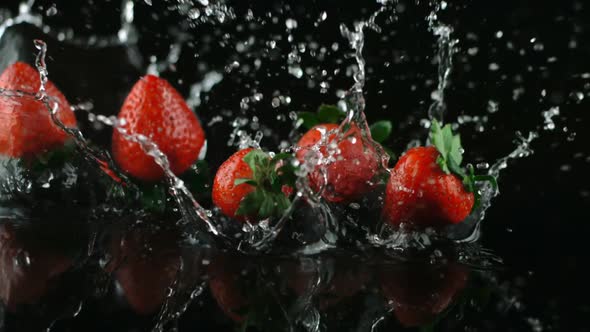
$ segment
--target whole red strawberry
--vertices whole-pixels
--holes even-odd
[[[469,167],[469,173],[465,172],[460,166],[462,159],[462,151],[460,137],[453,134],[449,124],[442,128],[435,120],[432,125],[431,140],[434,146],[412,148],[401,157],[392,171],[387,185],[383,211],[383,218],[389,223],[397,226],[404,223],[414,227],[438,227],[461,222],[471,213],[475,200],[475,181],[491,181],[495,186],[495,179],[489,176],[473,176],[473,167]]]
[[[327,179],[322,197],[331,202],[349,202],[359,198],[373,189],[375,184],[374,180],[379,168],[380,158],[372,145],[361,135],[361,131],[356,124],[351,124],[349,128],[337,143],[337,152],[333,155],[333,160],[329,160],[325,168]],[[298,143],[297,158],[303,163],[307,155],[311,153],[310,149],[321,142],[323,136],[329,135],[327,141],[320,147],[319,151],[325,159],[330,157],[326,146],[334,143],[337,137],[336,132],[339,126],[335,124],[321,124],[315,126],[302,136]],[[319,165],[309,173],[310,184],[313,190],[319,190],[324,181],[324,176]]]
[[[140,134],[146,136],[159,147],[169,160],[171,169],[176,174],[180,174],[187,170],[197,159],[205,142],[205,134],[196,115],[190,109],[180,94],[165,80],[152,75],[147,75],[139,80],[132,89],[124,103],[118,117],[129,134]],[[126,172],[140,180],[149,181],[156,181],[162,179],[164,175],[162,170],[151,157],[142,150],[139,144],[127,140],[119,131],[115,130],[113,135],[112,148],[113,156],[118,165]]]
[[[238,151],[228,158],[220,167],[215,175],[212,192],[213,202],[226,216],[242,220],[247,219],[252,222],[273,216],[280,216],[290,205],[287,188],[294,186],[295,179],[292,165],[283,161],[291,156],[287,154],[279,154],[273,157],[259,149],[246,148]]]
[[[38,155],[53,149],[63,146],[69,136],[53,122],[49,110],[41,101],[31,96],[10,97],[0,96],[0,154],[16,158],[27,158]],[[31,94],[37,93],[40,86],[40,76],[37,70],[24,62],[16,62],[7,68],[0,77],[0,89],[17,90]],[[48,81],[46,85],[46,94],[58,103],[57,118],[67,127],[76,127],[76,119],[70,105],[64,96],[52,82]]]

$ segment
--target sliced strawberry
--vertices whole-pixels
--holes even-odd
[[[176,174],[180,174],[187,170],[197,159],[205,142],[205,134],[196,115],[190,109],[180,94],[165,80],[152,75],[147,75],[139,80],[132,89],[124,103],[118,117],[129,134],[144,135],[154,142],[167,157],[170,163],[171,170]],[[115,130],[113,135],[112,150],[114,159],[123,170],[133,176],[143,181],[156,181],[162,179],[164,175],[163,170],[155,163],[154,159],[143,151],[139,144],[129,141],[119,131]]]
[[[12,97],[0,96],[0,154],[16,158],[29,158],[62,146],[68,140],[68,135],[52,121],[50,112],[41,101],[27,95],[28,96]],[[37,70],[24,62],[16,62],[5,70],[0,77],[0,89],[16,90],[31,94],[36,94],[40,86],[40,76]],[[76,119],[70,105],[64,96],[52,82],[48,81],[46,85],[46,94],[58,103],[57,117],[66,127],[76,127]]]

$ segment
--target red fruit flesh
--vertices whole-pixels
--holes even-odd
[[[212,192],[212,198],[215,205],[221,210],[223,214],[231,218],[236,218],[236,213],[243,198],[256,189],[252,185],[244,184],[235,185],[235,180],[243,178],[252,178],[252,169],[242,160],[253,148],[246,148],[235,153],[222,164],[215,175]],[[244,219],[239,217],[236,219]]]
[[[176,174],[180,174],[187,170],[197,159],[205,141],[205,135],[197,117],[188,106],[180,94],[165,80],[152,75],[147,75],[137,82],[127,97],[118,116],[119,120],[124,120],[124,128],[131,134],[142,134],[154,142],[167,157],[170,163],[171,170]],[[122,134],[115,130],[113,134],[112,150],[114,159],[124,171],[141,180],[148,181],[157,181],[164,177],[163,171],[155,162],[152,157],[147,155],[141,148],[139,144],[128,141]]]
[[[331,202],[348,202],[357,199],[373,189],[372,180],[378,170],[379,162],[379,156],[371,145],[365,144],[365,140],[357,126],[352,124],[349,130],[345,133],[344,137],[338,144],[339,154],[335,156],[336,160],[326,166],[327,179],[322,197]],[[322,138],[322,132],[328,132],[338,130],[338,124],[321,124],[312,128],[299,140],[298,145],[297,157],[300,162],[304,162],[306,156],[310,151]],[[315,170],[310,173],[309,178],[312,189],[319,190],[324,181],[320,167],[316,166]],[[319,149],[324,157],[328,157],[327,149],[324,145]],[[331,133],[328,142],[332,142],[336,137],[336,133]]]
[[[16,158],[31,157],[62,146],[68,140],[68,135],[52,121],[49,110],[41,101],[29,96],[20,97],[0,97],[0,154]],[[38,71],[26,63],[16,62],[5,70],[0,77],[0,88],[25,92],[34,94],[38,92],[40,85],[40,77]],[[76,127],[76,119],[70,105],[64,96],[52,82],[48,81],[46,85],[46,94],[58,103],[57,117],[66,127]]]
[[[466,191],[462,182],[456,175],[444,173],[436,161],[439,153],[433,146],[413,148],[401,157],[392,171],[391,176],[386,188],[383,215],[385,220],[391,224],[398,226],[403,223],[419,227],[443,226],[462,222],[470,213],[474,204],[474,194]]]

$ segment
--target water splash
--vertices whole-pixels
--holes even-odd
[[[207,231],[215,235],[221,235],[209,217],[211,213],[203,208],[196,200],[182,181],[171,171],[168,159],[161,151],[156,144],[143,135],[130,134],[116,118],[112,117],[97,116],[96,118],[107,125],[112,126],[122,134],[125,139],[138,144],[147,155],[151,156],[154,160],[164,171],[170,192],[175,199],[185,220],[188,222],[201,219],[207,227]],[[117,167],[106,152],[96,150],[90,147],[79,129],[65,126],[57,116],[59,109],[59,103],[46,93],[46,86],[48,79],[48,72],[45,60],[47,49],[46,43],[41,40],[35,40],[34,43],[39,52],[36,58],[35,64],[40,76],[40,86],[37,93],[2,90],[2,96],[17,96],[32,97],[41,101],[47,108],[54,123],[71,137],[84,156],[103,171],[106,166],[111,172],[115,172],[118,177],[126,179],[125,175],[117,171]]]
[[[121,27],[117,35],[118,39],[121,44],[135,43],[137,39],[137,35],[136,30],[133,23],[134,21],[134,0],[122,0],[121,21]]]
[[[436,120],[442,123],[446,108],[445,97],[445,90],[449,83],[449,77],[452,71],[453,63],[453,56],[456,52],[456,45],[459,40],[451,38],[453,28],[440,22],[438,18],[438,13],[442,10],[446,9],[447,5],[446,1],[436,2],[434,9],[427,18],[429,24],[429,28],[437,39],[437,72],[438,80],[437,89],[432,92],[431,97],[433,101],[428,110],[429,121]]]

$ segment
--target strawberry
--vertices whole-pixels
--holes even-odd
[[[327,180],[322,195],[325,199],[331,202],[349,202],[357,199],[373,189],[376,184],[374,180],[379,168],[380,158],[375,149],[361,133],[360,127],[353,123],[337,143],[337,150],[333,161],[329,161],[325,168]],[[330,158],[326,146],[335,143],[337,130],[339,126],[335,124],[320,124],[315,126],[302,136],[297,145],[297,157],[301,163],[305,162],[305,158],[310,154],[313,147],[322,144],[319,150],[323,158]],[[324,182],[324,176],[318,164],[309,174],[310,184],[313,190],[318,191]],[[329,135],[326,143],[321,142],[323,135]]]
[[[471,213],[477,198],[476,194],[475,181],[489,181],[496,187],[495,179],[490,176],[474,176],[472,165],[468,166],[467,171],[460,167],[462,159],[462,149],[459,135],[454,135],[449,124],[442,129],[437,121],[432,122],[431,141],[435,146],[418,147],[408,150],[398,161],[391,173],[386,189],[383,212],[384,221],[396,226],[405,223],[417,228],[444,226],[461,222]]]
[[[246,148],[236,152],[221,165],[216,174],[214,180],[212,194],[214,204],[228,217],[243,220],[255,221],[259,219],[281,216],[286,209],[290,207],[289,193],[295,182],[294,167],[284,159],[290,158],[290,154],[279,154],[273,157],[259,149]]]
[[[154,142],[167,157],[170,163],[171,170],[176,174],[180,174],[187,170],[197,159],[205,142],[205,135],[198,118],[191,110],[178,92],[165,80],[152,75],[147,75],[139,80],[134,86],[125,101],[118,116],[120,122],[129,134],[144,135]],[[137,178],[144,181],[157,181],[164,177],[163,171],[155,162],[152,157],[146,154],[137,143],[128,141],[119,131],[115,130],[113,134],[112,148],[113,156],[116,162],[124,171]]]
[[[441,266],[424,265],[416,264],[384,267],[379,273],[380,282],[383,295],[393,307],[395,315],[400,323],[407,327],[415,327],[432,323],[438,315],[450,306],[457,296],[457,293],[465,287],[469,274],[467,268],[455,263],[449,263]]]
[[[0,96],[0,155],[16,158],[29,158],[63,146],[68,139],[68,135],[52,121],[50,113],[46,106],[39,100],[30,95],[8,98]],[[36,94],[40,86],[40,76],[37,70],[24,62],[16,62],[7,68],[0,76],[0,89],[16,90],[31,94]],[[48,81],[46,85],[47,95],[57,102],[59,107],[56,116],[65,126],[76,127],[76,119],[70,105],[64,96],[52,82]]]

